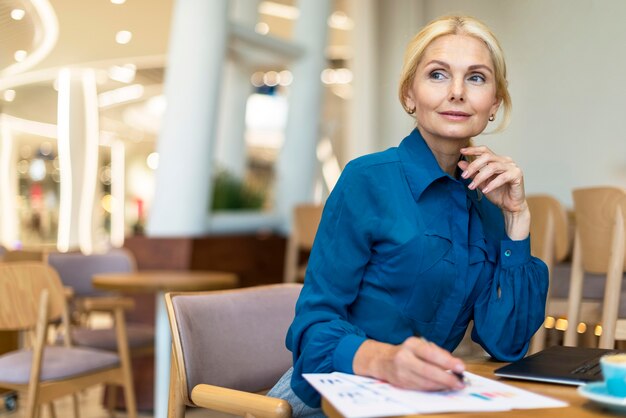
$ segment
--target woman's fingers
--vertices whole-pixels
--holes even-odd
[[[406,373],[406,379],[407,387],[424,390],[439,390],[462,389],[464,385],[451,371],[459,373],[463,372],[465,367],[462,361],[454,357],[447,351],[437,346],[422,339],[414,338],[410,338],[403,343],[402,348],[411,354],[401,360],[405,365],[401,367]]]

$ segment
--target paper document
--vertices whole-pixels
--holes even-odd
[[[519,409],[551,408],[568,406],[565,402],[540,395],[470,373],[464,373],[471,383],[466,388],[457,391],[437,392],[429,392],[399,389],[385,382],[370,378],[337,372],[325,374],[304,374],[303,377],[319,392],[346,418],[363,418],[412,414],[453,412],[500,411]]]

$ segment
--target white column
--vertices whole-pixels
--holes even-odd
[[[276,210],[284,219],[283,230],[288,231],[291,224],[291,211],[295,204],[312,201],[314,185],[318,164],[316,156],[316,147],[320,132],[322,100],[324,91],[320,76],[326,64],[325,53],[327,42],[327,21],[331,8],[331,0],[302,0],[298,2],[300,10],[300,16],[295,26],[294,41],[305,48],[305,54],[292,67],[293,81],[289,93],[289,111],[285,135],[285,141],[277,163],[277,193]]]
[[[99,132],[98,119],[97,87],[93,70],[73,70],[66,68],[59,72],[58,83],[59,87],[57,112],[58,146],[61,179],[60,186],[59,226],[57,247],[61,252],[79,246],[82,252],[88,254],[93,251],[94,237],[94,206],[97,178]]]
[[[111,246],[121,248],[124,244],[125,232],[125,169],[126,165],[125,156],[125,145],[123,140],[119,139],[115,139],[111,145],[111,194],[112,198],[111,213]]]
[[[157,147],[160,158],[156,176],[155,195],[149,219],[147,231],[149,236],[188,236],[201,235],[206,231],[211,192],[211,180],[213,155],[220,89],[222,82],[222,69],[226,53],[228,21],[228,0],[177,0],[174,5],[165,87],[167,106]]]
[[[377,141],[379,106],[377,93],[379,81],[378,74],[378,48],[372,47],[378,43],[377,6],[378,0],[350,0],[348,4],[349,13],[355,23],[354,27],[350,34],[350,43],[352,47],[353,55],[350,65],[353,74],[352,89],[353,94],[349,102],[348,134],[345,139],[342,166],[349,161],[359,156],[378,150]]]
[[[245,118],[247,100],[252,91],[250,80],[251,70],[242,63],[236,61],[236,57],[230,56],[226,64],[224,75],[224,88],[221,95],[218,131],[216,142],[216,161],[218,168],[226,170],[240,178],[244,178],[246,167]],[[239,0],[234,2],[231,13],[233,21],[254,28],[258,18],[258,0]]]
[[[18,184],[16,164],[16,149],[13,145],[12,131],[5,115],[0,114],[0,244],[9,249],[14,249],[18,239],[18,230],[19,222],[17,210],[16,199],[18,192]]]

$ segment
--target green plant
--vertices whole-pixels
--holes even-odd
[[[229,210],[259,209],[263,206],[265,199],[265,192],[249,185],[243,180],[226,171],[222,170],[215,175],[213,182],[213,188],[212,211]]]

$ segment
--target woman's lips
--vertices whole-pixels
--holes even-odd
[[[458,121],[463,121],[468,119],[471,115],[467,113],[458,111],[446,111],[444,112],[440,112],[440,114],[444,117],[449,120]]]

